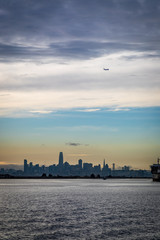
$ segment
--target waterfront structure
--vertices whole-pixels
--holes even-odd
[[[157,162],[157,164],[155,164],[151,165],[151,170],[153,181],[160,181],[160,160],[158,157]]]

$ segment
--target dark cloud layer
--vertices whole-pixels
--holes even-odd
[[[86,1],[82,0],[68,0],[64,1],[60,0],[38,0],[34,1],[30,0],[0,0],[0,60],[3,61],[39,58],[44,57],[48,57],[52,58],[58,57],[76,59],[87,59],[114,52],[126,50],[137,51],[154,51],[158,56],[160,48],[159,44],[160,38],[160,33],[159,29],[160,23],[160,0],[102,0],[90,0]]]

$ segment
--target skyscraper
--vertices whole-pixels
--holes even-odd
[[[24,174],[26,175],[28,172],[28,166],[27,161],[28,160],[24,159]]]
[[[113,168],[112,168],[114,172],[115,168],[115,163],[113,163]]]
[[[60,152],[59,155],[59,166],[63,166],[63,152]]]
[[[82,159],[79,159],[78,162],[79,168],[82,169]]]
[[[103,164],[103,169],[105,169],[105,158]]]

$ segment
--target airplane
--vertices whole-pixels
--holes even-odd
[[[102,69],[106,71],[110,69],[104,68]]]

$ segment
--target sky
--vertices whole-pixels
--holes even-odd
[[[154,0],[53,0],[0,0],[0,165],[11,164],[22,165],[25,158],[32,162],[48,165],[57,164],[60,150],[64,153],[64,160],[76,165],[79,158],[86,162],[90,162],[94,164],[103,164],[104,158],[111,168],[114,162],[117,167],[127,165],[135,169],[149,169],[160,155],[160,27],[160,0]],[[104,68],[110,69],[105,72]]]

